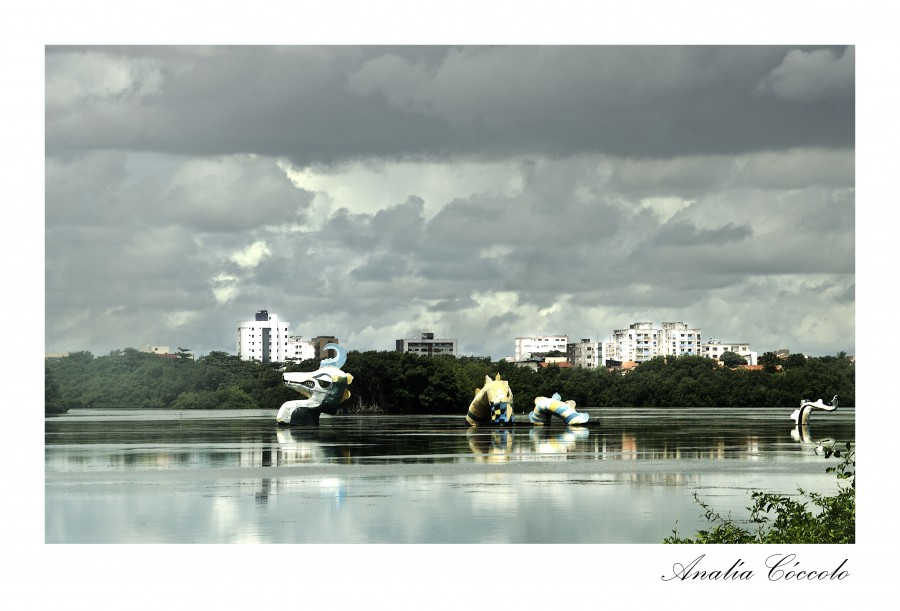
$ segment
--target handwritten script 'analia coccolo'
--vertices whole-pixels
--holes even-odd
[[[849,560],[845,559],[833,568],[821,569],[811,569],[802,565],[794,553],[788,554],[774,554],[767,557],[765,562],[766,576],[769,581],[841,581],[850,575],[845,566]],[[755,577],[754,571],[746,566],[744,561],[740,558],[732,563],[727,569],[701,567],[705,558],[704,553],[687,564],[675,563],[672,568],[672,574],[660,577],[664,581],[714,581],[749,580]]]

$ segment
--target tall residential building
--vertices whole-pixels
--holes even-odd
[[[646,361],[655,356],[658,350],[658,342],[657,333],[651,322],[639,322],[631,325],[626,329],[615,329],[610,339],[603,344],[602,356],[604,363],[609,360],[623,362],[629,361],[640,362]]]
[[[583,339],[578,343],[569,343],[567,346],[567,352],[568,358],[574,367],[579,368],[595,368],[600,365],[601,351],[601,347],[599,342],[593,342],[589,339]]]
[[[515,338],[515,349],[514,360],[519,361],[534,353],[545,353],[553,351],[558,351],[566,355],[568,344],[568,335],[540,335],[542,336],[520,337]]]
[[[237,332],[237,354],[243,360],[254,360],[265,363],[272,362],[285,362],[293,353],[289,350],[290,330],[290,323],[279,321],[277,314],[271,313],[266,310],[258,310],[253,320],[239,322]]]
[[[624,329],[615,330],[609,340],[603,343],[601,361],[616,361],[620,362],[633,361],[638,363],[647,361],[658,356],[679,356],[700,354],[701,330],[696,328],[689,328],[684,322],[664,322],[661,329],[654,328],[652,322],[637,322]]]
[[[697,328],[689,328],[684,322],[663,322],[660,337],[661,353],[667,356],[671,355],[674,356],[699,355],[701,342],[701,329]]]
[[[399,352],[416,354],[425,356],[444,355],[457,356],[457,339],[445,339],[435,338],[433,333],[422,333],[420,339],[406,338],[396,340],[396,351]]]

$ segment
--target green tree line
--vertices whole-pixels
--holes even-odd
[[[855,406],[855,366],[842,355],[813,358],[800,357],[776,362],[770,352],[763,356],[764,370],[751,371],[717,366],[714,361],[700,356],[657,357],[624,374],[604,369],[550,367],[535,370],[502,360],[496,363],[485,357],[422,356],[388,351],[350,351],[343,370],[353,375],[350,399],[342,405],[345,412],[448,414],[463,413],[486,376],[508,379],[515,397],[515,410],[520,413],[530,411],[535,397],[558,394],[582,407],[776,407],[797,405],[801,398],[827,400],[837,393],[841,406]],[[147,408],[180,409],[277,408],[285,401],[299,398],[299,394],[283,385],[281,374],[285,371],[312,371],[318,368],[316,360],[288,365],[247,361],[223,352],[212,352],[194,361],[184,349],[180,358],[166,358],[129,348],[98,357],[84,351],[45,361],[45,413],[61,413],[73,408]]]

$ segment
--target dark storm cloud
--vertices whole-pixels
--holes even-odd
[[[512,351],[512,338],[535,333],[603,334],[638,320],[682,320],[726,334],[758,316],[753,295],[774,294],[797,313],[780,321],[760,343],[800,337],[804,302],[837,330],[805,343],[828,349],[852,332],[854,247],[853,48],[729,47],[409,47],[50,47],[46,55],[46,262],[48,350],[114,348],[174,337],[198,351],[232,350],[232,325],[264,307],[280,314],[301,335],[335,334],[363,349],[392,349],[394,339],[418,330],[459,338],[463,351],[503,357]]]
[[[752,229],[747,226],[737,226],[731,223],[714,229],[699,229],[688,222],[673,222],[663,226],[654,240],[656,246],[695,246],[699,244],[715,247],[727,245],[739,246],[741,242],[752,236]]]
[[[507,47],[419,48],[387,49],[379,47],[242,47],[138,49],[102,48],[48,48],[47,150],[51,153],[82,148],[111,148],[208,155],[251,153],[290,157],[298,166],[374,156],[414,157],[452,154],[503,155],[534,153],[562,155],[601,150],[614,155],[646,157],[767,150],[798,146],[851,146],[854,138],[852,50],[800,50],[784,47],[537,47]],[[112,76],[74,90],[62,76],[70,64],[86,71],[86,62],[105,67]],[[840,74],[823,83],[829,62],[840,66]],[[63,104],[65,94],[80,97],[78,106]]]
[[[167,187],[160,201],[148,201],[148,214],[160,214],[165,222],[182,225],[202,231],[245,232],[260,226],[300,223],[305,221],[305,211],[310,205],[312,195],[295,187],[269,159],[238,159],[228,157],[184,163]]]

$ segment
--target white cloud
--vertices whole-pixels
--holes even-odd
[[[373,213],[417,195],[424,201],[426,216],[432,216],[451,200],[468,198],[480,194],[493,194],[512,195],[523,189],[523,176],[518,165],[507,161],[497,162],[469,160],[461,157],[435,161],[421,160],[370,160],[325,167],[285,168],[287,175],[297,187],[316,193],[316,213],[320,208],[320,200],[324,200],[322,209],[345,208],[354,213]]]
[[[688,207],[694,202],[677,197],[652,197],[640,200],[640,207],[652,211],[662,223],[667,222],[678,213]]]
[[[227,274],[220,274],[215,277],[211,281],[213,293],[216,301],[221,304],[227,303],[233,300],[238,294],[238,277]]]
[[[258,266],[263,259],[271,254],[269,249],[264,241],[258,241],[233,254],[230,258],[239,266],[243,268],[250,268]]]
[[[198,312],[183,310],[168,312],[165,317],[167,327],[174,330],[189,324],[197,320],[200,316]]]
[[[158,63],[148,58],[123,58],[97,51],[73,51],[47,54],[45,96],[48,110],[57,110],[90,100],[102,100],[116,103],[125,97],[138,98],[159,92],[162,82],[162,75]]]

